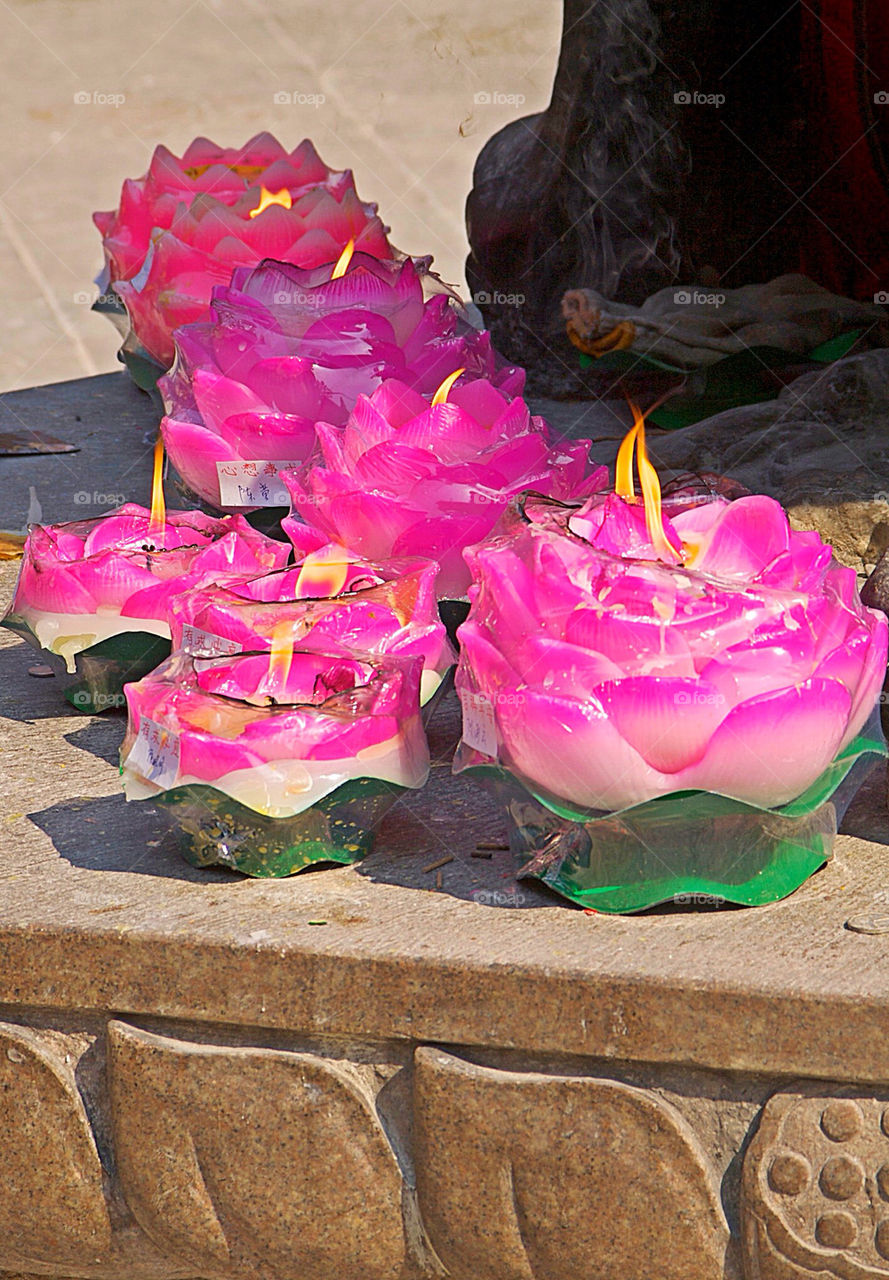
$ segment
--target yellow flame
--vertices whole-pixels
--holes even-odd
[[[262,184],[260,195],[260,202],[258,206],[249,212],[249,219],[255,218],[269,207],[275,205],[279,205],[287,209],[292,208],[292,198],[289,191],[285,188],[273,194]]]
[[[458,369],[444,379],[436,391],[430,404],[434,407],[446,403],[451,389],[456,380],[465,372],[465,366]]]
[[[344,276],[346,272],[354,252],[354,239],[350,239],[344,248],[334,267],[331,275],[331,279],[338,279]]]
[[[644,415],[634,403],[629,401],[634,417],[634,425],[621,444],[616,465],[615,493],[625,500],[634,500],[635,494],[632,471],[634,450],[636,454],[636,460],[644,506],[647,532],[657,554],[671,559],[675,557],[676,551],[667,538],[663,526],[660,482],[656,470],[648,457],[645,439]]]
[[[165,502],[163,488],[163,473],[164,447],[162,439],[159,435],[154,448],[153,472],[150,515],[148,531],[149,535],[153,536],[163,532],[166,520]]]
[[[642,413],[631,399],[629,403],[634,417],[634,425],[625,437],[620,446],[617,457],[615,469],[615,492],[625,500],[632,500],[635,496],[635,490],[633,476],[633,458],[640,426],[644,426],[644,419]]]
[[[276,624],[273,630],[268,672],[268,686],[281,692],[285,689],[293,657],[293,624],[289,621],[283,621]]]
[[[299,571],[295,588],[295,596],[300,599],[310,597],[333,597],[341,592],[347,580],[349,565],[345,550],[341,548],[329,549],[326,556],[319,551],[307,555]]]

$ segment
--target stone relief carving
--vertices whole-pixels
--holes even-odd
[[[223,1048],[168,1039],[114,1021],[109,1028],[109,1062],[113,1136],[123,1194],[137,1221],[158,1246],[194,1268],[194,1274],[272,1280],[399,1280],[406,1256],[401,1211],[402,1180],[397,1163],[357,1071],[307,1054],[250,1048]]]
[[[712,1172],[696,1137],[677,1111],[653,1092],[604,1079],[509,1072],[481,1067],[438,1050],[422,1047],[416,1053],[414,1118],[415,1150],[420,1207],[432,1244],[453,1280],[576,1280],[585,1275],[607,1280],[718,1280],[735,1273],[729,1250],[729,1236]]]
[[[439,1049],[417,1048],[413,1073],[396,1065],[384,1068],[278,1049],[220,1046],[167,1037],[112,1020],[107,1027],[107,1074],[101,1037],[0,1023],[0,1280],[41,1276],[144,1280],[399,1280],[570,1280],[737,1280],[738,1268],[710,1158],[689,1123],[657,1091],[603,1078],[484,1067]],[[744,1157],[740,1202],[744,1280],[889,1280],[889,1093],[806,1082],[776,1093],[766,1102]],[[90,1084],[77,1060],[90,1047]]]
[[[0,1257],[0,1266],[15,1269],[43,1268],[90,1268],[106,1259],[112,1234],[103,1188],[102,1169],[90,1125],[75,1082],[74,1069],[55,1048],[52,1039],[30,1029],[10,1024],[0,1024]]]
[[[889,1093],[880,1098],[864,1091],[806,1084],[775,1094],[767,1103],[745,1157],[741,1196],[746,1280],[827,1280],[828,1276],[851,1280],[889,1276]]]

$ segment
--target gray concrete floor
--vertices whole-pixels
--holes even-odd
[[[495,12],[473,0],[300,0],[296,3],[239,0],[5,0],[0,5],[0,116],[4,145],[0,200],[0,391],[114,369],[117,342],[111,324],[88,310],[102,249],[90,213],[116,204],[122,180],[143,174],[154,146],[162,141],[178,154],[197,133],[232,146],[267,128],[289,147],[310,135],[328,165],[353,168],[361,198],[377,201],[396,245],[411,253],[433,253],[440,274],[464,289],[463,207],[476,155],[487,138],[509,120],[546,105],[557,58],[562,6],[557,0],[505,0]],[[296,105],[275,101],[276,94],[290,94]]]

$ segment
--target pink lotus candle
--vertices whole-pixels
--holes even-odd
[[[160,481],[160,452],[156,456],[155,495],[152,512],[132,502],[97,518],[56,525],[33,525],[29,533],[15,594],[4,623],[22,631],[39,646],[64,657],[69,671],[74,672],[76,655],[103,640],[131,631],[169,638],[167,607],[174,594],[193,586],[237,576],[253,576],[285,565],[290,548],[261,534],[240,517],[211,518],[195,511],[164,511]]]
[[[287,875],[317,860],[352,861],[368,851],[376,825],[401,788],[421,788],[428,776],[429,752],[419,713],[420,659],[386,655],[345,657],[295,651],[281,644],[270,654],[245,654],[210,660],[177,653],[143,680],[126,686],[130,721],[120,758],[127,799],[154,798],[169,806],[185,832],[185,857],[196,863],[220,862],[254,875]]]
[[[465,324],[448,293],[423,294],[436,283],[423,263],[384,261],[356,251],[348,259],[307,270],[277,262],[234,271],[230,286],[214,289],[211,323],[188,325],[176,331],[178,357],[174,368],[159,384],[168,411],[161,428],[169,456],[187,484],[205,501],[221,509],[235,511],[265,505],[287,505],[277,472],[306,462],[316,445],[315,421],[344,425],[360,394],[369,394],[387,378],[395,377],[428,396],[454,368],[463,368],[466,378],[487,377],[508,398],[521,393],[524,372],[503,364],[491,349],[489,336]]]
[[[351,173],[328,170],[307,140],[290,155],[268,134],[258,136],[241,149],[222,149],[205,139],[197,139],[180,159],[159,147],[144,178],[124,183],[119,210],[93,215],[103,239],[110,283],[125,304],[135,335],[152,358],[167,367],[173,359],[173,329],[206,316],[213,285],[227,284],[234,266],[259,263],[263,258],[278,258],[309,268],[334,259],[350,239],[365,253],[390,258],[392,251],[374,205],[362,204],[355,191]]]
[[[861,730],[872,711],[887,668],[886,617],[861,605],[853,571],[837,565],[817,534],[794,532],[778,502],[761,495],[661,505],[657,478],[645,454],[640,418],[621,451],[616,492],[594,494],[578,511],[529,501],[524,516],[514,512],[507,533],[466,552],[473,578],[470,615],[460,630],[461,651],[457,682],[465,717],[463,759],[496,758],[536,794],[585,810],[616,811],[676,792],[700,789],[766,809],[782,805],[803,794]],[[635,497],[631,468],[633,440],[637,439],[644,504]]]
[[[282,476],[292,496],[292,512],[283,525],[298,547],[306,526],[374,561],[414,554],[434,559],[441,565],[437,588],[441,598],[463,597],[471,579],[461,551],[490,532],[511,497],[528,488],[562,499],[581,499],[608,484],[606,468],[589,469],[589,441],[553,442],[543,418],[532,417],[523,399],[510,400],[485,378],[453,386],[455,374],[439,390],[430,403],[403,382],[388,379],[368,397],[360,396],[345,426],[317,424],[322,462]]]
[[[296,565],[248,581],[222,586],[206,586],[179,594],[171,601],[169,618],[173,647],[202,657],[252,650],[270,650],[285,628],[298,649],[347,655],[356,651],[422,658],[423,667],[420,685],[421,704],[427,704],[456,659],[438,614],[434,585],[438,566],[429,561],[414,559],[376,564],[350,556],[339,546],[325,546],[302,557]]]

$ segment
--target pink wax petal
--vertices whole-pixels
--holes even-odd
[[[330,421],[330,414],[335,402],[327,395],[309,363],[296,355],[261,359],[249,371],[248,384],[271,407],[281,412],[298,415],[316,421],[320,419]]]
[[[594,700],[572,700],[538,690],[519,691],[512,697],[502,695],[496,704],[496,716],[503,743],[503,756],[535,787],[584,808],[610,810],[641,802],[664,791],[662,777],[638,755]]]
[[[400,430],[413,419],[428,412],[429,408],[428,402],[404,383],[394,379],[388,379],[380,385],[370,398],[373,408],[396,430]]]
[[[512,407],[505,397],[489,382],[483,378],[461,384],[455,385],[449,394],[448,401],[457,406],[482,427],[489,429],[500,422],[506,413],[512,411],[510,421],[517,419],[527,425],[528,416],[527,407],[520,402],[513,402]],[[509,431],[503,430],[501,434],[506,435]]]
[[[624,672],[642,676],[669,676],[694,678],[697,673],[686,635],[670,623],[669,616],[659,619],[652,609],[651,621],[609,612],[580,608],[566,617],[565,638],[571,643],[620,665]]]
[[[395,429],[390,418],[386,417],[377,406],[373,398],[359,397],[347,422],[345,431],[341,437],[341,449],[340,462],[334,463],[325,451],[329,466],[337,465],[341,470],[354,466],[364,452],[392,439]]]
[[[405,443],[433,450],[444,464],[468,457],[475,457],[484,450],[489,449],[493,442],[490,432],[456,404],[448,402],[431,408],[426,406],[424,411],[398,427],[398,438]]]
[[[121,607],[121,616],[126,617],[153,619],[163,619],[167,615],[171,601],[182,592],[200,581],[200,575],[184,574],[166,580],[154,581],[128,596]]]
[[[547,688],[558,686],[560,693],[567,697],[586,698],[592,690],[606,683],[621,680],[623,673],[619,665],[604,655],[590,652],[575,645],[539,631],[523,637],[521,642],[505,646],[501,632],[497,637],[498,647],[514,668],[520,683]]]
[[[11,611],[27,613],[32,610],[73,614],[93,614],[99,603],[89,590],[81,583],[76,566],[62,565],[51,567],[36,567],[28,560],[27,553],[23,561]]]
[[[87,592],[101,605],[120,608],[133,593],[147,586],[153,586],[156,580],[150,569],[151,553],[123,555],[108,551],[90,557],[76,565],[71,565],[68,571]]]
[[[702,679],[650,676],[621,679],[604,684],[591,691],[620,735],[655,769],[664,774],[674,774],[695,764],[702,759],[717,728],[729,712],[730,704],[714,685]]]
[[[195,403],[205,425],[213,431],[219,432],[221,425],[230,417],[237,414],[268,412],[269,406],[258,394],[242,383],[221,376],[211,369],[197,368],[192,379],[192,387]]]
[[[676,777],[681,786],[712,791],[766,807],[776,807],[800,796],[821,774],[837,754],[852,705],[848,691],[838,681],[814,679],[795,687],[761,696],[733,708],[716,731],[702,760]]]
[[[842,747],[847,746],[863,729],[880,697],[884,681],[889,641],[889,623],[884,615],[867,609],[870,619],[868,646],[861,658],[861,666],[857,686],[854,690],[848,724],[841,742]]]
[[[317,443],[313,421],[294,415],[270,412],[263,413],[236,413],[225,419],[219,426],[219,434],[241,458],[303,463],[309,456]]]
[[[216,462],[229,463],[240,461],[239,456],[228,443],[213,432],[202,426],[165,417],[160,428],[168,458],[192,490],[217,509],[221,507],[218,473],[216,467]]]
[[[435,474],[438,468],[437,460],[430,451],[412,447],[397,440],[384,442],[365,452],[359,457],[354,467],[353,476],[358,486],[394,494],[404,493],[414,484]]]
[[[292,514],[281,521],[282,528],[292,544],[297,555],[305,555],[324,546],[328,539],[327,533],[307,524]],[[291,491],[292,497],[301,510],[300,496]]]
[[[583,537],[594,546],[610,554],[627,558],[654,559],[661,558],[648,533],[644,508],[641,502],[626,501],[616,494],[609,494],[603,497],[595,497],[576,515],[569,520],[569,528],[576,536]],[[680,542],[668,518],[663,521],[664,534],[670,545],[678,548]]]
[[[283,567],[288,562],[290,549],[285,543],[276,541],[259,533],[247,524],[243,517],[233,516],[219,522],[223,528],[229,528],[229,532],[222,534],[209,545],[197,552],[191,562],[192,571],[206,575],[216,573],[226,575],[250,575]]]
[[[790,532],[786,515],[778,503],[763,495],[749,495],[727,504],[702,540],[700,553],[692,563],[695,570],[729,580],[748,581],[765,570],[776,558],[789,550]]]

